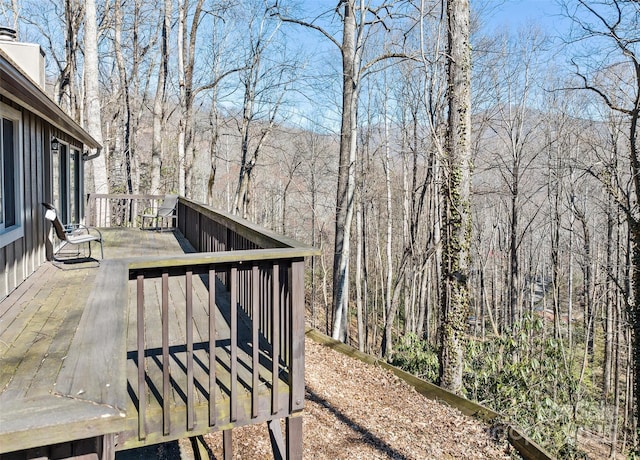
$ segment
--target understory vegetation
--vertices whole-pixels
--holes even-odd
[[[470,337],[465,350],[464,383],[465,396],[504,416],[504,420],[522,429],[529,438],[562,459],[599,458],[603,451],[594,453],[576,440],[589,437],[606,438],[613,428],[611,401],[602,402],[602,375],[589,367],[602,359],[602,340],[598,340],[594,356],[585,355],[584,334],[579,334],[573,348],[569,349],[565,341],[556,338],[540,317],[526,317],[511,330],[500,336]],[[389,362],[432,383],[437,383],[439,362],[436,349],[413,334],[403,338]],[[619,419],[617,428],[625,439],[633,433],[625,432],[623,421]],[[626,458],[626,454],[621,451],[620,456]],[[629,458],[636,458],[629,452]]]

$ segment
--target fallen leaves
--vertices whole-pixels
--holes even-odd
[[[424,398],[409,385],[387,370],[360,362],[307,339],[305,352],[307,393],[304,417],[304,457],[316,460],[333,459],[508,459],[512,458],[512,448],[505,442],[496,442],[491,437],[488,426],[462,414],[454,408]],[[267,427],[263,425],[237,428],[233,431],[234,459],[253,459],[272,458]],[[221,434],[215,433],[205,437],[217,459],[222,452]]]

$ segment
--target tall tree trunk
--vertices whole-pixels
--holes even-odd
[[[179,123],[178,146],[178,161],[179,193],[185,196],[191,196],[191,180],[193,128],[192,124],[193,112],[193,77],[195,62],[195,53],[197,33],[204,0],[197,0],[189,29],[187,21],[189,9],[189,0],[181,0],[178,4],[179,11],[178,28],[178,76],[180,91],[180,101],[181,117]]]
[[[363,292],[362,288],[363,280],[363,272],[362,267],[364,242],[363,211],[364,204],[360,192],[360,198],[356,206],[356,250],[355,273],[356,301],[357,326],[358,334],[358,345],[359,351],[364,352],[366,343],[364,329],[363,302]]]
[[[510,308],[509,325],[513,328],[520,319],[520,273],[518,249],[519,202],[518,204],[519,182],[518,162],[514,160],[512,167],[512,183],[510,187],[511,193],[511,219],[509,233],[509,304]]]
[[[442,189],[443,204],[442,211],[442,283],[440,339],[440,361],[439,380],[441,386],[456,393],[462,392],[464,333],[469,304],[469,290],[468,286],[471,221],[470,211],[471,175],[471,92],[470,88],[471,62],[471,50],[469,38],[470,13],[468,0],[447,0],[448,43],[448,86],[447,97],[449,106],[447,138],[443,172]]]
[[[114,14],[114,49],[119,80],[119,91],[120,107],[119,111],[122,133],[121,146],[121,150],[124,156],[125,179],[126,185],[126,193],[133,194],[133,188],[132,170],[133,164],[131,142],[131,115],[129,79],[127,77],[127,71],[122,50],[122,32],[123,14],[120,2],[116,2]]]
[[[615,322],[613,317],[607,319],[607,323],[609,320],[616,325],[614,330],[611,331],[611,340],[616,343],[614,348],[612,345],[614,376],[615,378],[613,387],[614,397],[612,419],[610,429],[611,441],[610,458],[615,458],[617,449],[618,432],[620,405],[620,396],[621,390],[620,386],[621,380],[622,349],[621,345],[623,340],[623,335],[621,302],[619,300],[614,307],[607,306],[608,311],[611,308],[612,317],[615,313]],[[605,397],[609,396],[610,388],[610,383],[605,380]],[[610,380],[611,376],[606,376]]]
[[[103,143],[100,105],[97,40],[97,24],[95,0],[85,0],[85,22],[84,45],[85,56],[84,69],[84,76],[86,96],[85,100],[86,106],[85,110],[87,131],[99,144]],[[105,153],[94,158],[91,162],[94,188],[95,193],[101,193],[105,194],[109,192],[107,174],[107,165]]]
[[[343,100],[336,205],[335,242],[335,251],[333,267],[333,299],[334,317],[332,337],[337,340],[345,341],[347,334],[349,294],[349,270],[350,234],[354,211],[357,118],[357,105],[359,86],[359,51],[356,47],[356,13],[353,0],[344,2],[344,24],[342,45],[343,83]]]
[[[393,282],[393,268],[392,245],[393,229],[391,175],[391,154],[389,144],[388,121],[387,114],[386,99],[385,97],[384,118],[384,141],[385,155],[383,161],[383,167],[385,175],[386,207],[387,220],[386,233],[386,265],[385,270],[386,280],[385,293],[386,291],[385,306],[387,313],[383,342],[385,346],[383,350],[383,356],[387,357],[391,356],[393,344],[392,339],[393,323],[395,319],[396,311],[395,305],[392,298]],[[408,298],[405,297],[405,306],[408,302]],[[405,316],[405,322],[409,319]]]
[[[57,95],[57,103],[66,110],[69,115],[76,121],[80,121],[79,115],[77,78],[78,54],[80,50],[80,46],[78,42],[79,32],[82,16],[83,18],[83,5],[77,0],[65,0],[64,5],[65,29],[65,65],[61,72],[58,82]]]
[[[162,134],[164,130],[165,120],[166,87],[168,74],[169,58],[169,37],[171,25],[172,7],[172,0],[165,0],[164,3],[160,42],[160,61],[153,109],[151,163],[150,194],[159,194],[161,191],[161,171],[163,159],[163,139]]]

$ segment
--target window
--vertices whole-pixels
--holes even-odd
[[[54,204],[60,213],[59,218],[63,224],[80,223],[80,218],[81,196],[80,152],[67,144],[61,142],[58,150],[53,152],[53,194]]]
[[[22,163],[20,138],[21,116],[20,112],[0,102],[0,226],[0,248],[23,236],[21,200],[23,185]]]

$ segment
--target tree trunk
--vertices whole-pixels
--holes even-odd
[[[82,17],[83,5],[76,0],[65,0],[64,5],[65,31],[65,65],[61,72],[58,82],[57,93],[57,102],[75,121],[79,121],[78,91],[77,84],[77,78],[78,54],[80,51],[80,46],[78,42],[80,23]]]
[[[356,247],[355,276],[356,298],[357,329],[358,331],[358,347],[360,352],[365,352],[365,345],[363,307],[363,297],[362,286],[363,282],[362,269],[364,239],[365,237],[363,227],[363,206],[362,199],[360,199],[356,206]]]
[[[383,161],[383,167],[385,174],[386,208],[387,219],[386,234],[386,264],[385,307],[387,310],[384,341],[385,347],[382,351],[384,357],[390,357],[392,352],[393,345],[392,340],[393,323],[395,319],[396,309],[392,298],[393,274],[392,242],[393,230],[391,174],[391,163],[389,143],[388,122],[386,115],[386,102],[385,105],[385,117],[384,124],[385,136],[384,140],[385,146],[385,155]],[[405,307],[408,303],[408,298],[405,296]],[[405,325],[408,319],[405,314]]]
[[[440,350],[440,364],[439,377],[440,385],[449,390],[459,394],[462,390],[463,353],[464,347],[464,332],[469,303],[469,290],[468,286],[471,221],[470,211],[471,161],[471,93],[470,89],[471,51],[469,37],[469,26],[470,16],[468,0],[447,0],[448,41],[448,86],[447,97],[449,106],[447,140],[443,171],[442,190],[443,203],[442,212],[442,248],[442,279],[443,289],[441,301]]]
[[[191,23],[190,29],[188,29],[187,18],[189,7],[189,0],[183,0],[178,3],[179,14],[178,27],[178,78],[180,90],[179,98],[180,102],[181,117],[179,123],[178,146],[178,155],[177,162],[179,179],[178,183],[179,193],[185,196],[191,196],[191,170],[192,164],[191,147],[193,132],[192,120],[193,114],[193,75],[195,63],[195,49],[197,33],[204,0],[198,0]]]
[[[518,164],[514,161],[512,172],[511,197],[511,218],[509,234],[509,259],[510,263],[509,278],[509,301],[510,309],[509,324],[513,329],[520,319],[520,275],[519,271],[518,238],[519,213],[518,194],[519,179]]]
[[[333,300],[334,316],[332,337],[337,340],[345,341],[347,334],[349,293],[349,271],[350,233],[354,210],[357,119],[357,103],[359,87],[359,52],[356,48],[356,13],[353,0],[344,2],[344,23],[342,47],[343,81],[343,100],[336,205],[335,242],[335,251],[333,267]]]
[[[119,104],[118,117],[119,129],[122,130],[122,137],[120,140],[120,151],[123,156],[126,188],[125,193],[132,193],[130,146],[129,143],[131,126],[130,121],[129,87],[122,49],[122,28],[123,16],[121,2],[116,2],[114,9],[114,49],[118,74],[119,96]]]
[[[87,131],[98,143],[102,144],[103,140],[102,134],[100,104],[98,62],[97,39],[97,24],[95,0],[85,0],[85,22],[84,45],[85,55],[84,74],[86,97],[85,102],[87,106],[85,110]],[[107,170],[105,152],[95,158],[91,161],[94,189],[95,193],[101,193],[105,194],[109,192],[107,174]]]
[[[171,27],[172,3],[171,0],[164,0],[163,21],[161,30],[160,45],[161,50],[159,68],[154,101],[153,112],[152,130],[153,134],[151,152],[151,167],[150,188],[149,193],[158,195],[161,191],[161,171],[163,159],[163,139],[162,134],[164,130],[165,122],[166,85],[167,83],[169,60],[169,45],[168,41]]]

